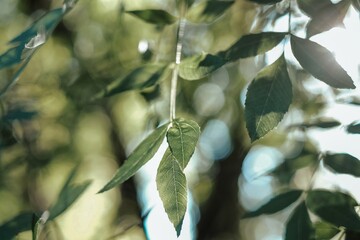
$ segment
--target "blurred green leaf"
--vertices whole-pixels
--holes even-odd
[[[122,166],[117,170],[115,174],[112,178],[99,192],[100,193],[104,192],[122,183],[131,177],[145,164],[153,157],[162,143],[167,131],[168,126],[169,125],[165,124],[154,131],[137,146],[135,150],[131,153]]]
[[[322,46],[312,41],[305,39],[299,38],[291,34],[291,45],[292,51],[295,57],[303,68],[315,77],[329,85],[336,88],[356,88],[351,78],[347,73],[336,61],[331,52]]]
[[[176,159],[172,154],[170,149],[168,148],[163,157],[158,168],[157,173],[156,179],[157,187],[160,197],[163,203],[164,207],[169,219],[173,224],[179,237],[181,230],[183,221],[187,206],[187,196],[186,179],[185,175],[182,171]]]
[[[355,211],[354,207],[358,205],[355,199],[347,194],[340,192],[333,192],[326,190],[312,190],[308,192],[306,200],[306,205],[311,211],[322,219],[337,226],[342,226],[348,229],[356,231],[360,231],[360,219],[359,215]]]
[[[145,10],[139,10],[125,11],[128,13],[146,22],[151,24],[162,25],[168,25],[172,24],[177,21],[177,18],[164,10],[156,9],[147,9]]]
[[[293,190],[286,192],[278,195],[274,197],[258,209],[252,212],[248,212],[242,217],[245,218],[254,217],[259,216],[263,214],[272,214],[280,211],[284,209],[296,201],[301,195],[303,191],[301,190]]]
[[[167,133],[167,140],[172,153],[175,158],[178,162],[182,170],[186,167],[189,161],[195,150],[196,145],[200,134],[200,128],[196,122],[191,120],[188,120],[181,118],[174,120],[172,124]]]
[[[346,129],[347,132],[353,134],[360,134],[360,123],[356,122],[354,123],[353,123],[347,126]]]
[[[310,17],[314,17],[315,16],[321,11],[329,6],[333,5],[334,4],[330,1],[332,0],[297,0],[298,5],[301,10]]]
[[[292,85],[288,74],[284,54],[279,59],[269,66],[263,69],[256,77],[249,86],[246,97],[245,108],[245,114],[246,126],[252,142],[264,136],[278,125],[287,111],[292,101]]]
[[[340,153],[338,154],[327,154],[325,155],[323,160],[325,165],[337,173],[348,174],[352,175],[356,177],[360,177],[360,160],[346,153]]]
[[[190,22],[199,23],[210,23],[214,21],[220,17],[226,10],[232,6],[235,1],[233,0],[226,1],[222,0],[218,1],[217,0],[213,1],[208,1],[204,0],[195,5],[191,7],[187,14],[186,19],[190,21]]]
[[[235,61],[241,58],[253,57],[258,55],[263,54],[272,49],[277,45],[283,40],[287,33],[281,32],[260,32],[262,33],[251,34],[242,36],[239,40],[226,50],[220,52],[217,54],[227,62]]]
[[[327,240],[332,239],[335,235],[339,233],[340,231],[337,227],[333,226],[333,225],[326,222],[318,222],[314,224],[315,234],[315,240]]]
[[[357,9],[360,13],[360,0],[352,0],[352,3],[355,9]]]
[[[328,128],[332,128],[341,125],[341,123],[334,119],[330,118],[320,118],[309,122],[307,122],[300,124],[291,125],[290,127],[308,128],[312,128],[314,127],[327,129]]]
[[[17,234],[24,231],[31,230],[32,225],[31,227],[33,213],[29,212],[24,212],[14,217],[6,222],[1,224],[0,229],[0,236],[2,240],[10,240],[14,238]]]
[[[286,224],[285,236],[285,240],[309,240],[313,232],[312,225],[305,202],[303,202],[297,206],[292,214]]]
[[[226,62],[221,58],[217,56],[209,54],[203,53],[202,54],[196,55],[192,57],[184,59],[180,64],[179,70],[179,74],[183,79],[190,80],[197,80],[203,78],[207,76],[211,73],[223,66]]]
[[[8,121],[10,122],[16,120],[30,120],[35,117],[35,116],[39,113],[35,111],[30,111],[23,108],[16,108],[9,111],[5,114],[1,120],[2,121]]]
[[[281,0],[247,0],[253,2],[260,4],[273,4],[283,1]]]

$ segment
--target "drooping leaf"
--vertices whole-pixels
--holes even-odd
[[[131,72],[123,78],[115,81],[108,85],[105,91],[101,92],[95,96],[95,99],[102,97],[109,97],[126,91],[138,89],[136,90],[142,90],[146,88],[151,87],[155,85],[160,81],[161,81],[167,72],[167,66],[158,64],[152,64],[150,65],[145,65],[137,68]]]
[[[226,62],[221,58],[217,56],[209,54],[201,53],[203,54],[196,55],[192,57],[184,59],[180,64],[179,69],[179,74],[183,79],[190,80],[197,80],[203,78],[207,76],[211,73],[223,66]]]
[[[287,111],[292,101],[292,85],[288,74],[284,54],[279,59],[269,66],[265,68],[260,72],[249,86],[246,98],[245,107],[245,114],[246,126],[252,142],[264,136],[278,125]]]
[[[340,231],[338,228],[333,225],[326,222],[318,222],[314,224],[315,234],[315,240],[327,240],[332,239],[335,235],[339,233]]]
[[[321,118],[308,122],[307,122],[300,124],[292,125],[291,127],[309,128],[317,127],[318,128],[324,128],[324,129],[336,127],[340,125],[341,125],[341,123],[334,119],[330,118]]]
[[[60,215],[68,209],[80,196],[89,186],[91,183],[91,181],[85,181],[81,183],[75,183],[77,184],[72,183],[79,167],[75,167],[69,175],[60,192],[56,202],[49,210],[50,214],[48,219],[49,221],[54,219],[58,216]]]
[[[358,205],[355,199],[347,194],[340,192],[333,192],[326,190],[313,190],[309,191],[306,199],[306,204],[309,209],[315,214],[324,220],[337,226],[342,226],[351,230],[358,231],[360,230],[360,219],[359,215],[355,211],[354,207]]]
[[[19,233],[24,231],[31,230],[32,217],[33,213],[29,212],[24,212],[1,224],[0,229],[0,235],[1,239],[8,240],[12,239]]]
[[[148,9],[144,10],[139,10],[125,11],[128,13],[146,22],[151,24],[162,25],[168,25],[173,24],[176,20],[177,22],[177,18],[164,10],[158,9]]]
[[[330,168],[337,173],[348,174],[352,175],[356,177],[360,177],[360,160],[346,153],[341,153],[337,154],[327,154],[325,155],[323,160],[325,165],[326,166]]]
[[[163,157],[158,168],[156,178],[157,188],[165,210],[167,214],[169,219],[173,224],[179,237],[180,233],[187,206],[187,197],[186,178],[179,165],[178,162],[172,154],[170,149],[168,148]]]
[[[334,4],[330,1],[332,0],[297,0],[298,5],[301,10],[310,17],[313,17],[317,15],[322,9],[326,9],[329,5],[330,6]]]
[[[283,1],[281,0],[247,0],[253,2],[260,4],[273,4]]]
[[[224,12],[232,6],[235,1],[233,0],[226,1],[222,0],[217,0],[213,1],[202,1],[199,3],[191,7],[188,12],[186,18],[188,20],[191,22],[198,23],[210,23],[214,21],[220,17]]]
[[[292,51],[295,57],[299,62],[302,67],[316,78],[335,88],[349,88],[353,89],[355,86],[351,78],[347,73],[336,61],[331,52],[322,46],[314,42],[307,39],[304,39],[291,35],[291,45]]]
[[[355,8],[360,12],[360,0],[352,0],[352,4],[354,7]]]
[[[284,209],[293,203],[301,196],[302,192],[301,190],[291,190],[291,191],[280,194],[276,196],[262,206],[258,209],[254,211],[246,213],[243,217],[244,218],[254,217],[259,216],[263,214],[271,214],[275,213]]]
[[[321,33],[331,29],[334,27],[339,26],[343,26],[343,21],[348,10],[350,5],[350,1],[344,0],[336,4],[331,4],[326,6],[326,7],[319,9],[319,11],[315,14],[307,25],[307,37],[309,38],[319,33]]]
[[[236,42],[230,47],[226,50],[219,52],[218,55],[228,62],[235,61],[241,58],[251,57],[262,54],[272,49],[277,45],[283,40],[287,33],[281,32],[260,32],[262,33],[251,34],[243,36]]]
[[[178,162],[182,170],[186,167],[189,161],[195,150],[196,145],[200,134],[200,128],[196,122],[191,120],[188,120],[181,118],[174,120],[172,124],[167,133],[167,140],[172,153],[175,158]]]
[[[286,224],[285,236],[285,240],[309,240],[313,232],[312,225],[307,208],[305,204],[305,202],[303,202],[297,206],[292,214]]]
[[[167,123],[166,125],[159,127],[140,143],[132,153],[128,157],[125,161],[123,165],[117,170],[115,174],[112,178],[99,192],[100,193],[104,192],[122,183],[131,177],[145,164],[154,156],[163,141],[167,131]]]
[[[355,134],[360,134],[360,123],[356,122],[353,123],[347,126],[346,130],[348,133]]]

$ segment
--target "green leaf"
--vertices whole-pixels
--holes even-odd
[[[312,225],[307,209],[307,208],[304,201],[302,203],[298,205],[292,214],[286,225],[285,236],[285,240],[309,240],[313,232]]]
[[[150,134],[147,138],[143,140],[129,156],[125,161],[123,165],[117,170],[115,174],[112,178],[99,192],[100,193],[104,192],[122,183],[131,177],[145,164],[153,157],[162,143],[164,138],[167,131],[168,125],[165,125],[158,128]]]
[[[184,59],[180,64],[179,69],[179,74],[183,79],[190,80],[197,80],[203,78],[207,76],[211,73],[223,66],[226,62],[221,58],[217,56],[209,54],[201,53],[203,54],[196,55],[192,57]]]
[[[360,231],[360,219],[359,215],[355,211],[354,207],[358,205],[355,199],[347,194],[340,192],[333,192],[325,190],[313,190],[309,191],[306,199],[306,204],[309,209],[315,214],[324,220],[337,226],[342,226],[351,230]]]
[[[0,233],[1,239],[8,240],[12,239],[19,233],[24,231],[31,230],[32,220],[33,213],[29,212],[23,212],[2,224],[0,227]]]
[[[176,17],[163,10],[157,9],[147,9],[145,10],[139,10],[125,11],[128,13],[146,22],[151,24],[162,25],[169,25],[174,23],[177,19]]]
[[[316,16],[319,12],[320,11],[322,11],[322,9],[326,9],[329,5],[330,6],[334,4],[329,0],[297,0],[298,5],[301,10],[310,17],[312,17]]]
[[[354,123],[353,123],[347,126],[346,130],[348,133],[355,134],[360,134],[360,123],[356,122]]]
[[[283,1],[281,0],[247,0],[253,2],[260,4],[273,4]]]
[[[300,124],[292,125],[291,127],[309,128],[317,127],[318,128],[324,128],[324,129],[336,127],[340,125],[341,125],[341,123],[334,119],[330,118],[321,118],[308,122],[307,122]]]
[[[167,140],[172,153],[175,158],[178,162],[182,170],[186,167],[189,161],[195,150],[196,145],[200,135],[200,128],[196,122],[191,120],[188,120],[181,118],[174,120],[172,124],[167,133]]]
[[[307,25],[307,37],[309,38],[314,35],[324,32],[333,28],[333,27],[340,26],[344,26],[343,23],[344,18],[349,8],[350,4],[350,2],[346,0],[343,0],[336,4],[330,4],[323,8],[319,9],[319,11],[315,14]]]
[[[266,203],[258,209],[252,212],[249,212],[244,215],[243,218],[246,218],[259,216],[263,214],[272,214],[280,211],[284,209],[293,203],[301,196],[302,192],[301,190],[291,190],[291,191],[279,194]]]
[[[251,141],[254,141],[266,135],[270,131],[278,125],[287,111],[292,101],[292,85],[288,75],[287,68],[284,56],[283,54],[279,59],[269,66],[265,68],[260,72],[249,86],[246,98],[245,107],[245,114],[246,124]]]
[[[25,46],[24,45],[20,45],[16,47],[14,47],[12,48],[7,51],[1,55],[0,56],[0,69],[6,68],[19,63],[22,61],[22,54]]]
[[[360,177],[360,160],[346,153],[341,153],[339,154],[329,154],[325,155],[323,160],[325,165],[333,170],[338,173],[347,174],[348,174],[352,175],[356,177]]]
[[[314,224],[315,234],[315,240],[327,240],[331,239],[337,234],[341,231],[340,230],[331,224],[324,222],[318,222]]]
[[[107,86],[106,90],[96,95],[94,99],[105,97],[109,97],[126,91],[138,89],[139,90],[143,90],[147,88],[155,85],[164,78],[167,72],[167,66],[158,64],[149,64],[137,68],[129,73],[128,75],[121,79],[116,80]]]
[[[357,9],[360,13],[360,0],[352,0],[352,4],[356,10]]]
[[[191,7],[186,16],[186,19],[190,21],[190,22],[199,23],[210,23],[214,21],[220,17],[226,10],[232,6],[235,1],[233,0],[226,1],[222,0],[218,1],[205,1],[205,0]]]
[[[163,157],[158,168],[156,178],[157,188],[164,207],[169,219],[173,224],[176,230],[179,237],[182,226],[183,221],[187,206],[187,199],[186,178],[179,165],[178,162],[172,154],[169,148],[168,148]]]
[[[38,233],[39,225],[41,220],[40,219],[37,215],[33,214],[32,217],[32,240],[37,240],[38,238]]]
[[[277,45],[283,40],[287,33],[281,32],[260,32],[262,33],[251,34],[243,36],[236,42],[230,47],[227,50],[219,52],[218,55],[228,62],[235,61],[241,58],[253,57],[258,55],[263,54],[272,49]]]
[[[78,168],[79,167],[75,167],[69,175],[61,190],[57,199],[57,202],[49,209],[50,215],[48,219],[49,221],[54,219],[58,216],[60,215],[68,209],[79,197],[88,187],[91,183],[91,181],[86,181],[82,183],[76,184],[72,183],[77,172]]]
[[[299,38],[291,34],[291,45],[292,51],[295,57],[303,68],[315,77],[329,85],[336,88],[349,88],[354,89],[355,87],[351,78],[347,73],[336,61],[331,52],[322,46],[312,41],[305,39]]]

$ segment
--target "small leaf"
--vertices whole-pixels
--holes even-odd
[[[245,107],[245,114],[246,124],[251,141],[254,141],[266,135],[270,131],[278,125],[287,111],[292,101],[292,85],[288,75],[287,68],[284,56],[283,54],[279,59],[269,66],[265,68],[260,72],[249,86],[246,98]]]
[[[324,220],[337,226],[342,226],[351,230],[358,231],[360,230],[360,217],[356,212],[354,208],[358,205],[355,199],[347,194],[340,192],[333,192],[325,190],[313,190],[309,191],[306,199],[306,204],[309,209],[315,214]]]
[[[327,49],[320,45],[312,41],[305,39],[299,38],[291,34],[291,45],[292,51],[295,57],[303,68],[315,77],[329,85],[336,88],[356,88],[351,78],[343,68],[338,64],[333,56]]]
[[[285,240],[305,240],[312,239],[310,238],[313,232],[312,225],[305,203],[306,202],[302,202],[302,203],[298,205],[292,214],[286,225],[285,238]]]
[[[169,219],[173,224],[179,237],[181,229],[187,206],[187,197],[186,178],[179,165],[178,162],[172,154],[169,148],[168,148],[163,157],[158,168],[156,178],[157,188],[164,207]]]
[[[324,164],[328,167],[329,167],[337,173],[348,174],[352,175],[356,177],[360,177],[360,160],[346,153],[341,153],[339,154],[328,154],[324,156]]]
[[[31,230],[32,220],[33,213],[29,212],[23,212],[25,213],[20,213],[20,214],[7,221],[0,226],[0,233],[1,239],[7,240],[14,239],[15,236],[19,233],[24,231]]]
[[[196,145],[200,134],[200,128],[196,122],[191,120],[186,120],[182,118],[174,120],[172,124],[167,133],[167,140],[172,153],[175,158],[178,162],[182,170],[186,167],[189,161],[195,150]]]
[[[281,0],[247,0],[253,2],[260,4],[273,4],[283,1]]]
[[[201,53],[203,54],[196,55],[192,57],[185,59],[180,63],[179,72],[180,77],[187,80],[197,80],[203,78],[207,76],[211,73],[223,66],[226,62],[221,58],[217,56],[209,54]]]
[[[249,212],[244,215],[243,218],[246,218],[259,216],[263,214],[272,214],[280,211],[284,209],[293,203],[301,196],[302,192],[301,190],[291,190],[291,191],[280,194],[276,196],[269,201],[258,209],[252,212]]]
[[[251,34],[243,36],[236,42],[230,47],[227,50],[219,52],[218,55],[227,61],[235,61],[241,58],[253,57],[258,55],[263,54],[272,49],[277,45],[283,40],[287,33],[281,32],[261,32],[263,33]]]
[[[341,123],[334,119],[330,118],[321,118],[308,122],[307,122],[300,124],[292,125],[291,127],[309,128],[317,127],[318,128],[324,128],[324,129],[336,127],[340,125],[341,125]]]
[[[314,224],[315,234],[315,240],[327,240],[331,239],[337,234],[341,231],[340,230],[331,224],[324,222],[318,222]]]
[[[217,1],[205,1],[205,0],[191,7],[187,14],[186,19],[190,21],[190,22],[199,23],[210,23],[214,21],[220,17],[226,10],[232,6],[235,1],[234,0],[224,1],[223,0]]]
[[[100,193],[104,192],[122,183],[131,177],[145,164],[153,157],[162,143],[164,138],[167,131],[167,124],[158,128],[139,144],[136,148],[129,156],[122,166],[117,170],[115,174],[112,178],[99,192]]]
[[[329,5],[330,6],[334,4],[330,1],[332,0],[297,0],[298,5],[301,10],[310,17],[313,17],[317,15],[322,9],[326,9]]]
[[[360,134],[360,123],[356,122],[353,123],[347,126],[346,130],[348,133],[355,134]]]
[[[148,9],[146,10],[139,10],[125,11],[128,13],[146,22],[151,24],[164,25],[169,25],[174,23],[177,19],[176,17],[163,10],[157,9]]]

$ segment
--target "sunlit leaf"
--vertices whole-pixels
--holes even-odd
[[[311,236],[313,231],[311,222],[307,208],[305,204],[305,202],[303,202],[297,206],[292,214],[286,224],[285,236],[285,240],[305,240],[310,239]]]
[[[281,0],[247,0],[253,2],[260,4],[273,4],[283,1]]]
[[[131,153],[125,161],[123,165],[117,170],[115,174],[112,178],[99,192],[100,193],[104,192],[122,183],[131,177],[145,164],[154,156],[164,139],[167,131],[167,124],[158,128],[154,131],[137,146],[135,150]]]
[[[315,234],[315,240],[327,240],[331,239],[337,234],[341,231],[336,227],[331,224],[324,222],[318,222],[314,224]]]
[[[179,237],[182,226],[183,221],[187,206],[187,197],[186,178],[179,165],[178,162],[172,154],[169,148],[168,148],[163,157],[158,168],[156,178],[157,188],[165,210],[170,220],[173,224],[176,230]]]
[[[263,54],[268,51],[272,49],[277,45],[283,40],[287,33],[281,32],[263,32],[261,33],[251,34],[243,36],[236,42],[230,47],[226,50],[220,52],[217,54],[228,62],[231,61],[235,61],[241,58],[244,58],[256,56],[260,54]]]
[[[65,183],[60,192],[56,202],[48,211],[50,212],[50,216],[49,216],[48,220],[52,220],[67,210],[80,196],[88,187],[90,185],[91,181],[85,181],[81,183],[73,183],[73,181],[79,167],[75,167],[69,175]]]
[[[326,9],[329,5],[330,6],[334,4],[330,1],[332,0],[297,0],[298,5],[301,10],[310,17],[313,17],[317,15],[322,9]]]
[[[320,118],[312,121],[294,125],[290,126],[291,127],[308,128],[314,128],[312,127],[320,128],[324,128],[324,129],[336,127],[340,125],[341,125],[341,123],[334,119],[330,118]]]
[[[187,165],[189,161],[195,150],[196,145],[200,134],[200,128],[196,122],[191,120],[188,120],[181,118],[174,120],[172,124],[167,133],[167,139],[170,148],[173,155],[180,165],[181,169],[184,169]]]
[[[252,142],[264,136],[278,125],[287,111],[292,101],[292,85],[288,75],[287,68],[284,56],[283,54],[279,59],[269,66],[265,68],[260,72],[249,86],[246,98],[245,107],[245,112],[246,126]]]
[[[276,196],[262,206],[258,209],[252,212],[249,212],[244,215],[243,218],[246,218],[259,216],[263,214],[272,214],[280,211],[284,209],[293,203],[301,196],[302,192],[301,190],[291,190],[291,191],[280,194]]]
[[[322,46],[312,41],[305,39],[299,38],[291,34],[291,44],[292,52],[303,68],[315,77],[333,87],[338,88],[356,88],[351,78],[347,73],[336,61],[331,52]]]
[[[187,14],[186,19],[192,22],[197,23],[210,23],[214,21],[220,17],[226,10],[232,6],[235,1],[233,0],[226,1],[222,0],[216,0],[214,1],[202,1],[199,3],[191,7]]]
[[[360,231],[360,219],[359,215],[355,211],[354,207],[358,205],[355,199],[347,194],[340,192],[333,192],[326,190],[313,190],[309,191],[306,199],[306,204],[309,209],[315,214],[324,220],[337,226],[342,226],[351,230]]]
[[[353,123],[347,126],[346,129],[347,132],[353,134],[360,134],[360,123],[356,122],[354,123]]]
[[[32,220],[33,213],[29,212],[24,212],[1,224],[0,229],[0,235],[1,239],[8,240],[12,239],[19,233],[24,231],[31,230]]]
[[[352,175],[356,177],[360,177],[360,160],[346,153],[341,153],[337,154],[327,154],[325,155],[323,160],[325,165],[333,170],[338,173],[347,174],[348,174]]]
[[[139,10],[125,11],[128,13],[146,22],[151,24],[164,25],[169,25],[174,23],[177,19],[176,17],[170,14],[164,10],[158,9],[148,9],[144,10]]]
[[[184,59],[180,64],[179,70],[179,74],[183,79],[190,80],[197,80],[203,78],[207,76],[211,73],[223,66],[226,62],[221,58],[217,56],[209,54],[201,53],[203,54],[196,55],[192,57]]]

